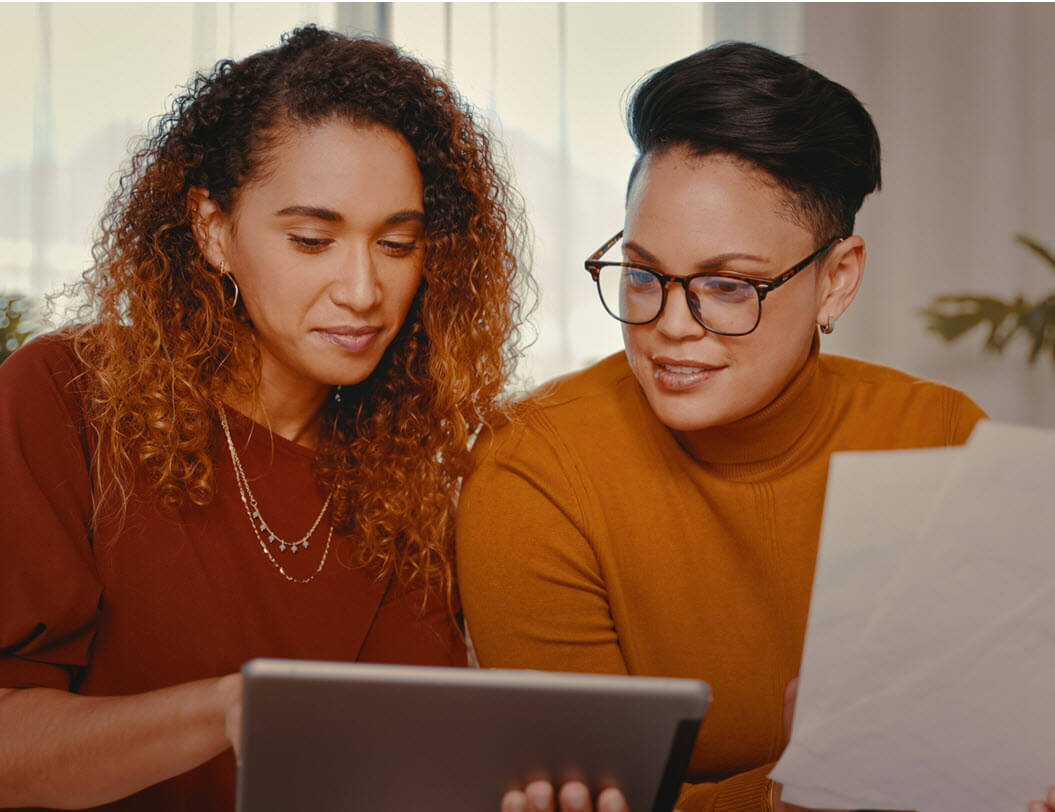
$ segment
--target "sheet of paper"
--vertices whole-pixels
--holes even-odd
[[[884,587],[882,597],[856,644],[861,650],[877,646],[893,656],[900,652],[908,660],[920,655],[919,647],[932,651],[927,638],[918,635],[920,619],[925,617],[930,638],[954,640],[966,646],[972,633],[982,634],[990,624],[1004,624],[993,602],[1020,589],[1027,589],[1040,570],[1055,571],[1055,482],[1050,475],[1055,463],[1055,431],[987,422],[980,423],[958,465],[951,470],[946,485],[919,531],[916,544]],[[964,595],[972,595],[972,601],[961,600]]]
[[[834,687],[851,680],[869,692],[881,686],[883,677],[874,673],[867,662],[847,658],[846,653],[861,634],[888,581],[897,573],[899,562],[914,549],[916,530],[931,508],[931,494],[940,486],[949,470],[966,451],[961,447],[904,451],[844,452],[832,455],[798,691],[795,728],[802,729],[836,711]]]
[[[793,803],[830,808],[894,808],[936,812],[971,810],[1020,812],[1030,798],[1039,798],[1055,780],[1055,450],[1055,432],[984,423],[965,449],[833,456],[791,744],[772,775],[786,784],[784,797]]]
[[[856,683],[865,695],[880,690],[884,677],[863,660],[847,659],[846,653],[867,623],[869,614],[887,581],[896,574],[899,562],[913,547],[917,528],[929,514],[932,497],[964,448],[845,453],[832,455],[797,701],[792,742],[771,776],[787,785],[825,775],[823,753],[818,757],[810,748],[811,733],[839,715],[845,703],[838,690],[839,684]],[[824,786],[784,787],[787,800],[829,809],[869,808],[896,808],[894,798],[874,787],[854,786],[848,796]]]

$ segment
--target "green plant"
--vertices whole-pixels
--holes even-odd
[[[32,300],[19,294],[0,292],[0,364],[5,360],[35,332],[31,325],[33,305]]]
[[[1033,363],[1043,351],[1049,352],[1055,363],[1055,290],[1045,298],[1036,303],[1030,303],[1020,295],[1010,302],[987,296],[957,294],[938,296],[921,312],[928,320],[927,329],[939,334],[945,341],[953,341],[979,325],[985,325],[989,331],[983,347],[988,351],[1002,353],[1009,340],[1020,331],[1024,331],[1031,343],[1028,362]],[[1047,248],[1026,235],[1018,234],[1014,238],[1042,259],[1055,271],[1055,255]]]

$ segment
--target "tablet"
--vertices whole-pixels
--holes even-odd
[[[258,659],[244,665],[241,765],[238,776],[238,812],[367,810],[385,812],[427,809],[442,812],[498,812],[504,792],[536,778],[584,780],[593,793],[609,785],[621,788],[633,812],[672,810],[711,694],[706,683],[687,679]]]

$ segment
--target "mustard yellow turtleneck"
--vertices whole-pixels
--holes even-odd
[[[755,810],[763,808],[767,773],[783,748],[782,707],[785,685],[798,673],[819,533],[829,457],[833,451],[925,447],[963,443],[983,412],[960,392],[886,368],[819,353],[816,342],[804,367],[776,400],[756,414],[730,425],[678,435],[661,424],[651,411],[622,353],[549,385],[523,403],[518,419],[477,443],[478,468],[464,487],[458,511],[457,567],[464,610],[481,666],[693,677],[710,683],[715,698],[702,725],[679,806],[683,810]]]

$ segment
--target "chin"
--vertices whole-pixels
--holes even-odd
[[[675,431],[686,432],[696,431],[731,422],[730,418],[707,404],[695,402],[687,398],[672,398],[668,396],[652,393],[648,398],[650,407],[658,419],[668,428]]]

